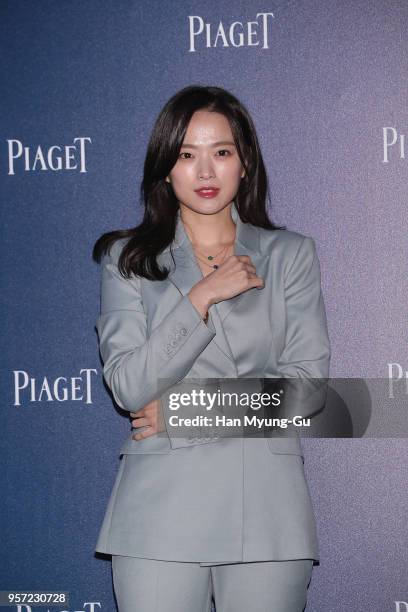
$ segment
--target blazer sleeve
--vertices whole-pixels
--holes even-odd
[[[282,376],[294,377],[327,378],[329,374],[330,346],[325,308],[321,285],[320,266],[314,241],[309,237],[304,237],[299,247],[285,279],[286,330],[284,348],[278,360],[278,369]]]
[[[180,294],[180,298],[173,310],[169,312],[160,324],[148,336],[146,315],[143,306],[140,288],[140,278],[134,275],[131,279],[125,279],[120,273],[117,265],[119,256],[118,240],[111,248],[110,254],[105,254],[102,259],[101,294],[101,311],[96,326],[98,332],[100,353],[104,364],[103,369],[104,378],[118,405],[123,409],[129,411],[136,411],[158,397],[174,384],[185,377],[197,358],[217,333],[210,319],[206,324],[188,297]]]
[[[319,412],[325,404],[331,352],[324,301],[321,286],[320,266],[314,241],[309,237],[304,236],[285,278],[285,296],[286,318],[285,343],[278,360],[278,372],[283,378],[292,379],[286,381],[285,401],[282,406],[282,414],[289,418],[295,415],[311,416]]]

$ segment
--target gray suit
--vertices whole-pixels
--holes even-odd
[[[184,379],[223,379],[299,377],[326,378],[329,370],[330,350],[324,304],[320,284],[320,269],[313,240],[298,233],[284,230],[271,231],[242,223],[233,203],[232,215],[237,227],[235,254],[249,256],[266,285],[262,290],[254,288],[210,307],[208,324],[204,322],[186,294],[202,277],[189,239],[179,217],[173,246],[174,263],[168,247],[157,259],[172,270],[166,281],[152,281],[137,277],[127,280],[118,273],[117,262],[124,240],[117,242],[102,262],[101,314],[97,322],[105,379],[118,405],[127,411],[136,411]],[[96,547],[97,552],[172,561],[194,561],[203,565],[255,561],[319,558],[315,519],[304,471],[302,447],[298,438],[278,435],[268,438],[240,438],[210,439],[199,435],[194,438],[157,435],[140,441],[127,439],[120,450],[121,460]]]

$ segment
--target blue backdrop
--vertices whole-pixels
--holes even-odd
[[[1,319],[5,350],[1,364],[1,532],[0,589],[66,590],[71,594],[70,610],[91,610],[87,602],[99,602],[102,612],[115,611],[109,559],[94,554],[95,543],[119,461],[118,451],[131,426],[127,417],[115,409],[103,382],[95,326],[99,311],[100,270],[91,258],[92,245],[103,231],[136,225],[141,218],[139,188],[148,138],[157,114],[171,95],[188,84],[212,84],[227,88],[244,102],[254,118],[270,180],[273,221],[313,237],[318,250],[332,346],[331,377],[405,378],[407,369],[407,165],[404,134],[407,130],[407,47],[408,5],[402,0],[358,0],[353,2],[208,0],[171,2],[142,0],[28,1],[3,1],[0,8],[2,99],[0,151],[3,279]],[[395,600],[408,602],[407,557],[408,452],[406,439],[304,440],[305,467],[317,518],[321,559],[312,576],[307,610],[319,612],[353,610],[396,610]],[[400,383],[395,392],[408,400],[407,389]]]

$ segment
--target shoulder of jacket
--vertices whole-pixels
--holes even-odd
[[[314,241],[311,237],[296,231],[288,230],[268,230],[261,228],[261,244],[263,243],[261,250],[265,253],[269,253],[271,257],[276,256],[276,260],[281,262],[283,272],[285,277],[302,262],[313,262],[316,256],[316,250]]]
[[[270,230],[263,228],[259,228],[261,243],[271,247],[279,245],[282,249],[286,250],[290,253],[299,249],[303,243],[314,243],[312,238],[299,232],[291,230]]]

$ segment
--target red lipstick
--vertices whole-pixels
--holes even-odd
[[[201,187],[200,189],[194,190],[200,197],[207,198],[212,198],[216,196],[219,192],[219,188],[205,187]]]

